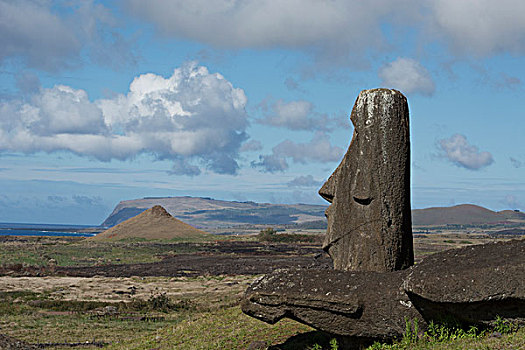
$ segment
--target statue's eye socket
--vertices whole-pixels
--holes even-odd
[[[363,205],[368,205],[372,202],[373,198],[369,197],[365,198],[359,198],[354,196],[353,198],[356,203]]]

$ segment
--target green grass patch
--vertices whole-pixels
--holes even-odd
[[[7,242],[0,243],[0,260],[2,266],[30,266],[41,267],[54,265],[61,266],[92,266],[106,264],[146,263],[160,261],[164,256],[185,253],[190,253],[200,251],[199,242],[191,242],[175,240],[167,241],[146,241],[142,242],[134,240],[114,242],[97,242],[85,240],[72,240],[62,239],[54,241],[48,238],[44,239],[19,240],[13,239]]]
[[[202,349],[246,349],[252,342],[262,342],[268,345],[283,343],[289,338],[300,333],[311,331],[309,327],[290,320],[283,320],[274,325],[269,325],[245,315],[241,311],[239,307],[233,307],[216,311],[193,314],[184,321],[172,326],[158,330],[154,335],[140,337],[110,346],[106,349],[117,350],[182,349],[189,349],[193,350]]]
[[[499,317],[498,317],[493,328],[481,330],[475,326],[471,326],[467,329],[455,323],[441,323],[430,322],[427,329],[423,332],[419,329],[417,321],[413,322],[407,320],[405,334],[401,340],[392,344],[387,344],[375,343],[366,350],[407,350],[412,349],[416,350],[437,349],[472,349],[525,349],[525,329],[520,330],[517,326]]]
[[[269,242],[276,243],[274,242],[287,243],[321,243],[324,239],[323,235],[294,234],[278,233],[272,228],[268,228],[263,230],[257,235],[257,239],[262,242]]]
[[[47,293],[40,294],[33,292],[0,292],[0,326],[8,335],[30,343],[79,343],[96,341],[105,343],[116,342],[121,342],[134,337],[138,334],[145,335],[153,334],[159,329],[175,325],[188,317],[193,311],[191,304],[185,300],[172,300],[161,294],[152,296],[146,300],[137,300],[125,303],[120,301],[116,303],[95,301],[67,300],[59,300],[51,299]]]

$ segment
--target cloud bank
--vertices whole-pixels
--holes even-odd
[[[468,143],[467,139],[464,135],[456,134],[447,139],[438,140],[438,147],[442,152],[444,157],[457,166],[472,170],[478,170],[492,164],[494,161],[491,153],[484,151],[483,152],[479,151],[478,147],[472,145]]]
[[[384,66],[380,69],[378,74],[382,81],[383,86],[391,87],[407,93],[418,93],[429,96],[433,94],[435,90],[435,84],[429,72],[418,62],[412,59],[406,58],[398,58],[398,59]]]
[[[188,39],[209,44],[215,47],[228,49],[247,48],[269,49],[278,48],[297,50],[305,50],[312,53],[320,60],[333,62],[337,61],[339,65],[347,65],[355,61],[357,56],[364,55],[369,48],[379,49],[386,44],[378,22],[388,15],[399,13],[404,4],[413,0],[402,0],[396,3],[386,0],[376,0],[365,2],[340,0],[328,1],[306,0],[293,0],[277,2],[270,0],[259,0],[237,1],[221,0],[212,2],[204,0],[185,1],[181,0],[170,1],[154,0],[146,2],[139,0],[127,0],[126,4],[131,13],[154,24],[159,31],[166,36]]]
[[[258,107],[263,111],[264,116],[256,120],[257,123],[296,131],[306,130],[311,131],[330,131],[336,128],[349,128],[349,124],[345,123],[346,119],[342,120],[341,116],[330,116],[326,114],[322,114],[315,111],[315,106],[310,102],[303,100],[296,100],[287,102],[281,99],[272,102],[267,99],[262,102]]]
[[[311,115],[313,109],[313,105],[310,102],[301,100],[293,101],[287,103],[282,100],[278,100],[271,106],[271,110],[265,117],[258,120],[259,123],[279,127],[284,127],[293,130],[309,130],[315,127],[315,122]]]
[[[407,29],[420,47],[437,44],[454,57],[486,57],[504,53],[525,54],[525,22],[522,15],[525,11],[525,4],[522,0],[478,1],[437,0],[433,1],[403,0],[394,2],[387,0],[356,1],[340,0],[323,1],[313,0],[290,0],[277,3],[271,0],[195,0],[191,1],[181,0],[125,0],[116,4],[140,19],[150,22],[163,36],[195,41],[224,49],[284,49],[305,52],[311,55],[315,61],[330,69],[343,66],[368,67],[370,54],[393,52],[399,43],[406,41]],[[113,15],[112,8],[94,0],[55,1],[51,0],[0,0],[0,64],[10,60],[19,60],[27,67],[53,71],[75,67],[86,61],[118,68],[124,63],[133,63],[138,59],[133,49],[133,41],[127,37],[128,28]],[[292,80],[286,83],[291,88],[298,88]]]
[[[525,23],[522,15],[525,11],[525,2],[518,0],[501,0],[496,2],[489,0],[470,0],[466,1],[444,0],[436,0],[428,3],[430,14],[429,30],[445,39],[452,51],[462,55],[488,56],[505,52],[520,54],[525,53]]]
[[[323,132],[317,132],[314,136],[311,141],[304,143],[296,143],[290,140],[285,140],[274,147],[271,154],[263,155],[259,155],[259,161],[251,163],[252,167],[259,168],[263,171],[272,173],[279,172],[283,172],[289,168],[287,159],[291,159],[295,163],[299,163],[304,164],[314,162],[320,163],[335,162],[340,161],[345,151],[339,147],[331,145],[328,135]]]
[[[469,1],[445,0],[428,1],[408,0],[394,1],[383,0],[361,1],[336,0],[328,1],[306,0],[273,1],[269,0],[220,0],[216,1],[196,0],[192,1],[178,0],[169,1],[153,0],[145,2],[141,0],[126,0],[125,4],[131,13],[154,24],[158,30],[166,36],[193,40],[222,48],[282,48],[312,52],[317,59],[329,58],[335,65],[347,65],[356,60],[363,60],[369,51],[384,51],[392,49],[391,44],[405,39],[407,28],[416,34],[416,40],[422,45],[437,43],[447,48],[455,56],[489,56],[505,52],[521,54],[525,52],[525,22],[522,15],[525,11],[525,2],[518,0],[504,0],[496,2],[489,0]]]
[[[322,183],[323,182],[314,180],[313,175],[307,175],[305,176],[299,176],[293,179],[289,182],[287,184],[288,187],[317,187],[321,185]]]
[[[173,75],[168,78],[149,73],[136,77],[130,85],[129,92],[110,99],[103,99],[91,102],[86,92],[62,85],[47,89],[40,89],[29,101],[15,100],[0,102],[0,150],[26,153],[66,151],[104,161],[115,159],[126,160],[143,153],[150,154],[159,159],[173,160],[172,174],[199,175],[202,166],[220,174],[235,174],[239,167],[236,160],[242,143],[247,139],[246,128],[248,124],[245,108],[247,100],[243,90],[236,88],[220,74],[208,72],[207,68],[191,63],[174,70]]]
[[[20,60],[25,66],[48,71],[54,71],[77,66],[86,58],[99,64],[111,66],[115,68],[120,67],[124,64],[135,62],[136,58],[131,47],[131,43],[120,34],[117,22],[108,8],[91,0],[74,0],[66,2],[30,0],[0,0],[0,64],[11,59]]]

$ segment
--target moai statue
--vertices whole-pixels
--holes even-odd
[[[328,226],[323,248],[332,257],[335,270],[384,272],[403,269],[414,264],[411,222],[410,187],[410,157],[409,114],[407,100],[400,91],[385,89],[362,90],[355,103],[350,118],[354,126],[354,131],[350,146],[341,163],[320,190],[319,194],[331,204],[326,212]]]

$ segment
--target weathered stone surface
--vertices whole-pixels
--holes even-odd
[[[332,257],[335,269],[350,271],[372,271],[383,272],[403,269],[413,265],[413,246],[411,224],[410,189],[410,159],[409,116],[407,100],[399,91],[384,89],[363,90],[356,101],[351,114],[351,120],[355,127],[353,137],[348,150],[341,163],[318,193],[328,201],[332,203],[326,212],[328,225],[324,248]]]
[[[248,288],[241,304],[244,313],[269,323],[274,323],[284,317],[290,318],[327,332],[338,335],[380,339],[390,339],[402,334],[405,326],[404,316],[423,321],[416,309],[411,306],[409,298],[402,288],[400,272],[385,273],[365,272],[348,272],[332,270],[318,270],[282,269],[274,272],[256,281]]]
[[[446,317],[452,317],[459,321],[467,323],[490,324],[499,316],[517,323],[525,323],[525,239],[504,242],[492,243],[445,251],[425,258],[421,263],[410,268],[404,278],[404,288],[413,303],[425,319],[438,319]]]
[[[426,258],[421,263],[406,270],[383,273],[367,272],[349,272],[330,270],[278,270],[254,282],[246,292],[241,305],[244,313],[273,324],[283,317],[291,318],[325,331],[339,335],[381,339],[389,339],[402,336],[405,328],[405,319],[418,320],[422,330],[429,321],[452,317],[460,322],[479,324],[492,324],[498,315],[515,323],[525,324],[525,239],[474,246],[437,253]]]

